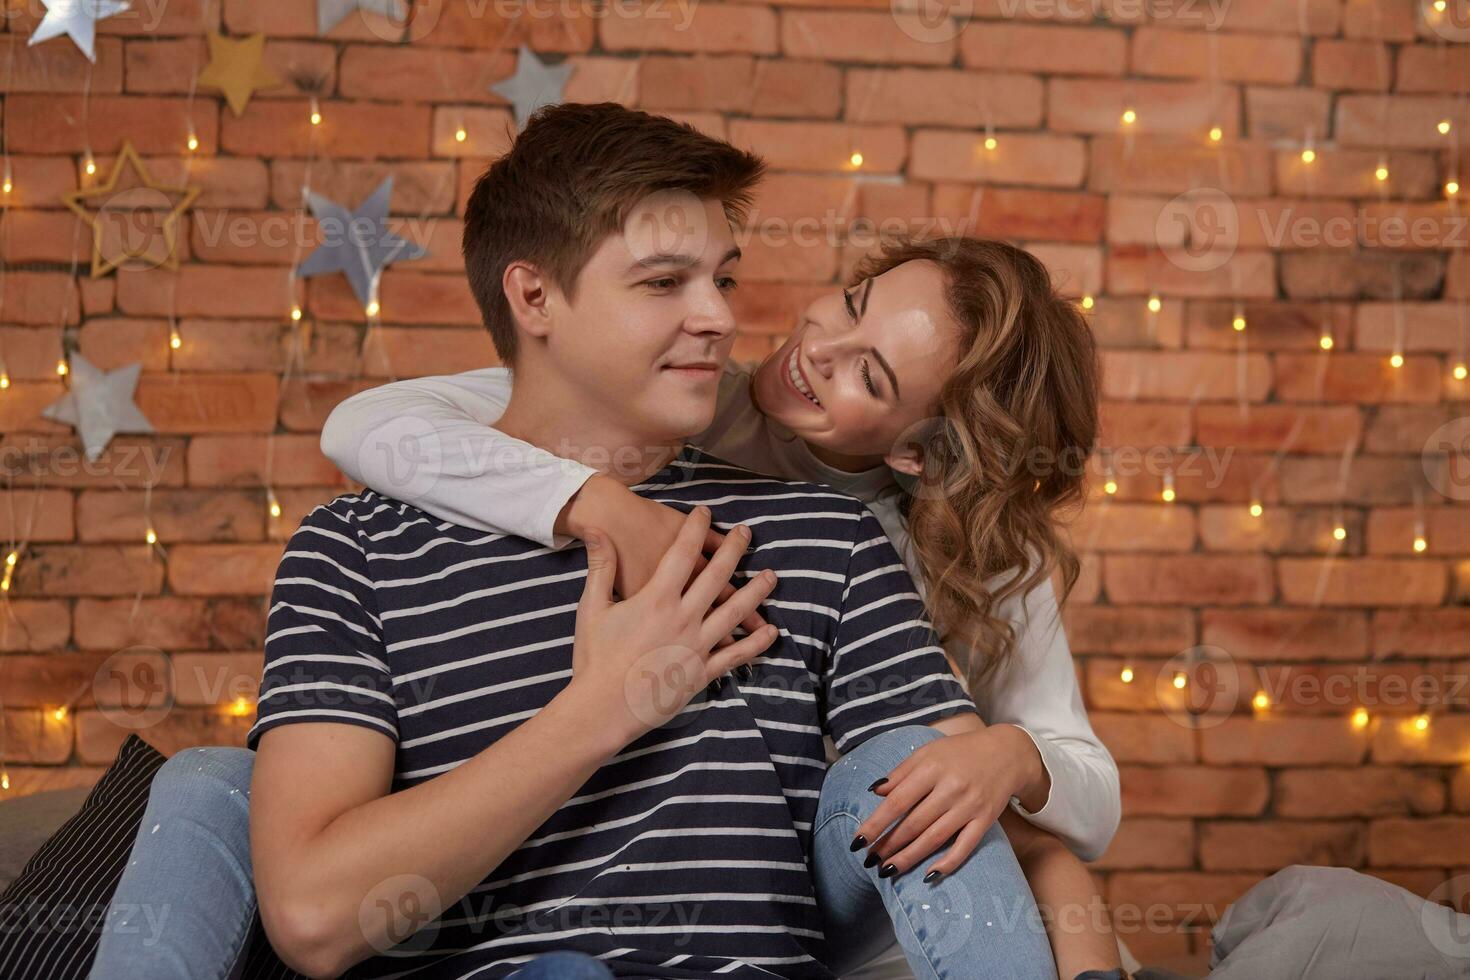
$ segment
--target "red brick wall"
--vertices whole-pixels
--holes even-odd
[[[1470,177],[1458,149],[1470,125],[1470,28],[1423,22],[1411,0],[1233,0],[1220,23],[1207,4],[1101,4],[975,0],[970,23],[892,16],[887,0],[612,4],[596,17],[571,0],[421,5],[404,44],[384,21],[351,17],[322,39],[308,2],[176,0],[102,23],[93,70],[65,39],[26,47],[40,7],[22,4],[6,25],[3,118],[13,185],[1,223],[0,348],[11,383],[0,395],[6,489],[0,532],[21,547],[0,635],[5,764],[11,796],[94,779],[129,729],[165,748],[242,740],[257,682],[265,598],[283,542],[305,512],[344,488],[317,450],[317,429],[338,399],[390,378],[484,366],[494,357],[461,278],[458,213],[471,181],[504,143],[509,111],[486,87],[511,73],[518,43],[572,60],[568,100],[614,100],[674,115],[768,155],[774,173],[760,194],[739,297],[743,358],[770,351],[806,299],[832,286],[880,228],[1004,236],[1032,248],[1092,310],[1105,362],[1105,447],[1117,493],[1102,488],[1074,532],[1086,562],[1066,620],[1094,720],[1122,767],[1126,820],[1102,868],[1112,898],[1140,913],[1159,902],[1162,926],[1122,925],[1134,947],[1161,956],[1198,942],[1171,924],[1204,918],[1271,870],[1295,862],[1361,866],[1424,893],[1470,867],[1470,526],[1465,461],[1441,453],[1470,439],[1466,381],[1453,377],[1470,337],[1470,260],[1463,209],[1446,200],[1445,181]],[[180,246],[182,266],[87,278],[88,240],[59,195],[102,178],[127,138],[159,179],[202,187]],[[354,206],[387,174],[395,177],[394,212],[432,255],[388,270],[372,325],[339,275],[295,284],[305,316],[293,325],[288,270],[315,243],[313,222],[299,218],[301,184]],[[108,368],[143,362],[138,401],[160,434],[118,437],[98,465],[79,461],[71,432],[38,416],[64,389],[54,369],[65,348]],[[208,28],[268,34],[267,62],[291,84],[260,92],[240,119],[210,93],[190,94]],[[1234,248],[1198,251],[1220,215],[1233,216]],[[1213,675],[1174,658],[1203,645],[1224,659]],[[1202,209],[1176,196],[1203,186],[1224,192]],[[319,92],[323,125],[309,125],[310,91]],[[1238,681],[1235,699],[1213,692],[1222,678]]]

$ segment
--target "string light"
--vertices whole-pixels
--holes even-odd
[[[1258,690],[1252,698],[1252,707],[1258,712],[1263,712],[1270,708],[1271,704],[1270,698],[1266,691],[1262,690]]]
[[[1105,481],[1103,489],[1105,493],[1109,495],[1115,495],[1118,491],[1118,485],[1115,479],[1108,477]]]
[[[1351,724],[1356,729],[1361,730],[1367,727],[1371,719],[1370,715],[1366,708],[1358,707],[1353,713],[1351,717]]]
[[[859,168],[863,165],[864,157],[860,151],[854,150],[851,154],[849,160],[850,166],[855,169]]]
[[[1428,544],[1427,539],[1422,532],[1415,535],[1413,543],[1413,550],[1418,553],[1422,553],[1427,550]]]
[[[1458,194],[1460,187],[1459,182],[1454,179],[1449,179],[1444,186],[1444,190],[1447,197],[1454,197]]]
[[[467,140],[467,131],[462,125],[455,131],[455,141],[462,143]]]
[[[988,136],[984,141],[984,148],[988,151],[994,151],[998,145],[997,139],[993,136]]]
[[[1160,297],[1156,294],[1151,294],[1147,302],[1147,307],[1150,312],[1155,314],[1160,312],[1162,305]]]
[[[0,576],[0,591],[8,592],[12,582],[14,569],[18,560],[18,552],[13,550],[6,557],[5,565],[3,576]]]
[[[1124,109],[1121,116],[1121,120],[1124,125],[1129,126],[1133,125],[1136,121],[1137,117],[1137,113],[1131,106]]]
[[[200,144],[197,135],[191,132],[187,141],[187,147],[189,151],[197,151]]]
[[[1347,530],[1340,522],[1334,526],[1332,534],[1334,539],[1339,542],[1341,542],[1345,540],[1347,536]]]
[[[1237,332],[1242,332],[1246,329],[1247,323],[1245,316],[1241,312],[1237,312],[1234,316],[1232,322],[1233,329]]]
[[[1081,305],[1084,310],[1092,310],[1096,304],[1093,296],[1089,294],[1082,296]]]
[[[8,791],[10,787],[10,780],[8,771],[0,771],[0,790]]]
[[[1301,159],[1303,163],[1312,164],[1316,158],[1316,154],[1314,149],[1309,147],[1303,149],[1301,153]]]
[[[1439,121],[1436,128],[1441,135],[1446,135],[1451,131],[1452,125],[1450,119],[1444,119]]]
[[[1380,182],[1387,182],[1389,175],[1389,170],[1385,163],[1380,162],[1375,171],[1375,177]]]
[[[1135,677],[1135,672],[1131,666],[1124,666],[1120,673],[1120,679],[1122,683],[1127,684],[1132,683]]]
[[[365,309],[366,315],[369,317],[377,317],[380,311],[380,305],[377,299],[370,300]]]
[[[1445,0],[1434,0],[1433,7],[1436,13],[1444,13],[1447,5]]]
[[[1460,381],[1466,380],[1467,376],[1470,376],[1470,369],[1464,361],[1459,361],[1454,366],[1452,370],[1452,375],[1455,380]]]
[[[65,358],[63,358],[58,360],[56,367],[56,372],[58,376],[65,377],[69,372],[69,368]]]
[[[1249,511],[1250,515],[1254,518],[1260,518],[1263,514],[1263,505],[1258,501],[1254,501],[1250,504]]]
[[[1334,346],[1334,339],[1324,326],[1324,330],[1319,339],[1319,347],[1324,351],[1328,351],[1332,350]]]
[[[1217,125],[1211,128],[1209,132],[1209,139],[1213,142],[1219,143],[1223,137],[1223,129]]]
[[[151,546],[156,544],[158,539],[155,529],[150,526],[147,530],[145,536],[146,543]]]
[[[67,716],[67,709],[64,705],[56,708],[51,712],[53,719],[59,722],[61,722],[65,720]]]
[[[1418,732],[1426,732],[1430,726],[1430,716],[1426,713],[1420,713],[1412,719],[1411,724],[1414,730]]]
[[[1404,363],[1404,357],[1402,353],[1398,351],[1394,351],[1389,358],[1389,362],[1391,366],[1397,369],[1402,367]]]
[[[1166,503],[1170,503],[1174,502],[1176,495],[1172,470],[1166,470],[1164,474],[1164,485],[1161,494],[1161,499]]]
[[[94,158],[89,154],[86,159],[84,167],[85,173],[90,176],[95,175],[97,168]]]
[[[1178,690],[1182,690],[1188,685],[1188,679],[1185,673],[1176,671],[1173,677],[1172,682],[1173,687]]]
[[[13,191],[14,187],[10,165],[7,159],[4,169],[3,180],[0,180],[0,189],[4,194],[8,195]]]
[[[298,306],[293,306],[291,311],[290,316],[293,321],[299,321],[302,319],[303,313],[302,309]]]
[[[173,350],[177,350],[181,348],[182,344],[182,339],[175,326],[170,328],[169,346]]]
[[[309,119],[312,126],[318,126],[322,123],[323,117],[316,96],[313,95],[310,100],[311,111]]]
[[[250,710],[250,703],[247,698],[242,695],[236,697],[231,703],[228,709],[229,713],[236,716],[243,716],[248,714]]]
[[[267,488],[269,512],[272,518],[279,518],[283,512],[277,497],[272,490]]]

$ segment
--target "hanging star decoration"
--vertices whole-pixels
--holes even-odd
[[[69,36],[90,61],[96,63],[95,44],[96,22],[123,12],[129,8],[129,4],[123,0],[41,0],[47,11],[28,41],[28,47],[65,34]]]
[[[125,142],[106,180],[100,185],[66,193],[62,197],[63,202],[93,229],[92,277],[98,277],[116,268],[144,269],[162,266],[169,269],[178,268],[177,245],[179,219],[200,193],[199,187],[167,185],[154,180],[130,142]],[[134,180],[124,184],[122,174],[131,167]]]
[[[394,261],[420,258],[427,254],[426,248],[392,234],[387,228],[388,214],[393,178],[389,177],[353,212],[315,192],[308,192],[308,204],[319,225],[323,241],[296,270],[301,277],[318,276],[340,271],[346,275],[360,303],[367,308],[374,297],[376,284],[383,268]]]
[[[96,461],[116,433],[148,434],[155,430],[133,400],[142,366],[137,362],[112,371],[102,371],[80,354],[73,354],[69,361],[70,389],[62,398],[44,408],[41,414],[46,418],[73,426],[81,437],[88,461]]]
[[[407,16],[402,0],[317,0],[318,30],[319,34],[325,34],[351,13],[358,10],[379,14],[397,23],[403,23]]]
[[[544,63],[526,46],[522,45],[519,50],[516,69],[513,75],[491,85],[491,91],[512,102],[518,130],[522,128],[531,115],[539,108],[560,104],[563,100],[563,88],[576,67],[570,63],[551,65]]]
[[[241,117],[255,90],[281,85],[282,81],[263,63],[265,36],[257,33],[240,39],[226,37],[212,30],[208,36],[210,62],[200,73],[197,80],[198,86],[222,91],[234,116]]]

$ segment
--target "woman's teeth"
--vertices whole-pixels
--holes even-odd
[[[788,362],[788,373],[793,385],[817,407],[821,407],[821,403],[815,396],[803,379],[800,373],[797,362],[799,355],[799,349],[794,348]]]

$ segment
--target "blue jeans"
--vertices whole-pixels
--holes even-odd
[[[888,773],[921,743],[944,736],[930,727],[906,726],[869,739],[830,767],[824,781],[813,836],[814,887],[832,954],[831,968],[839,975],[860,965],[898,940],[917,980],[984,976],[996,980],[1056,979],[1056,970],[1034,900],[1001,828],[993,826],[961,868],[931,884],[922,883],[923,872],[944,850],[903,875],[881,880],[849,846],[859,824],[882,800],[866,787]],[[248,809],[254,753],[240,747],[186,748],[168,760],[155,777],[129,861],[106,918],[90,980],[221,980],[238,977],[245,963],[245,948],[257,910],[250,859]],[[520,980],[597,980],[612,976],[604,964],[584,954],[557,952],[536,957],[514,975]]]

